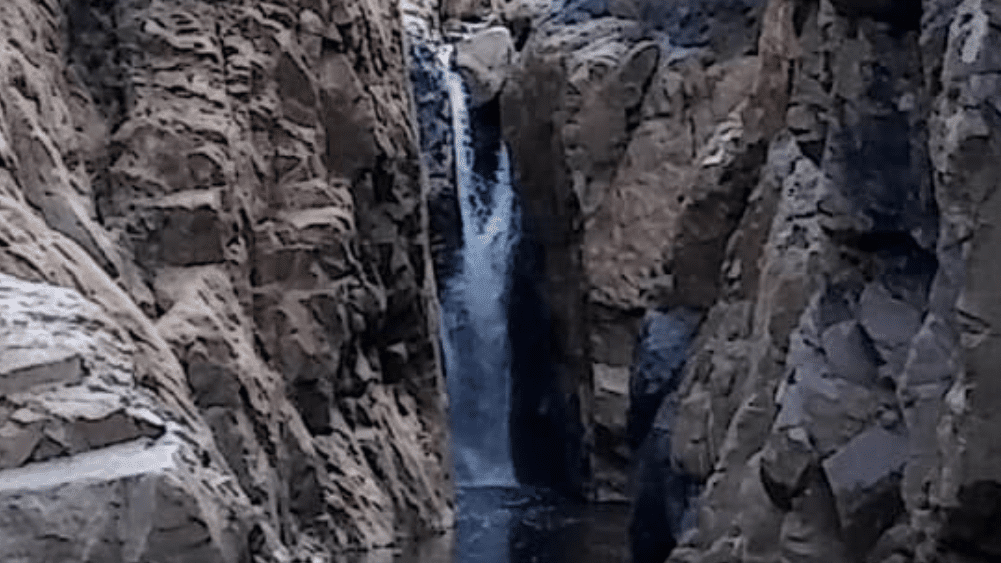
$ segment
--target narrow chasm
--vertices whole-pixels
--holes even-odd
[[[595,562],[622,559],[627,556],[625,533],[627,513],[625,506],[594,506],[580,502],[580,478],[567,471],[566,459],[574,457],[584,430],[568,421],[579,419],[580,406],[561,393],[551,355],[550,326],[542,275],[543,250],[524,222],[509,152],[501,134],[499,98],[477,99],[466,75],[459,70],[457,48],[451,41],[432,42],[411,36],[411,80],[414,90],[425,170],[429,185],[429,207],[442,213],[431,217],[435,272],[441,309],[440,340],[449,400],[454,476],[457,486],[457,528],[451,537],[428,541],[400,556],[423,562],[447,559],[457,562]]]

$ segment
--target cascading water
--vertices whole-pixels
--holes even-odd
[[[452,113],[456,192],[459,200],[462,240],[457,266],[451,276],[441,281],[442,343],[450,406],[457,482],[463,486],[516,486],[511,459],[509,431],[510,391],[510,345],[507,329],[507,309],[513,252],[518,238],[519,223],[507,151],[502,142],[488,143],[490,147],[496,146],[496,153],[491,155],[478,154],[474,146],[465,88],[460,75],[450,67],[451,49],[446,47],[439,53]]]
[[[427,28],[415,24],[407,28],[411,38],[411,73],[426,178],[435,270],[441,306],[441,341],[449,397],[457,492],[457,520],[454,534],[413,546],[415,551],[394,556],[394,563],[601,563],[626,560],[625,529],[627,513],[622,506],[599,508],[563,502],[553,491],[518,485],[514,475],[510,439],[512,346],[521,346],[547,331],[519,329],[519,340],[512,345],[509,330],[511,302],[521,300],[514,310],[526,308],[523,292],[524,279],[515,284],[515,254],[524,254],[519,207],[512,184],[511,162],[500,136],[500,106],[496,100],[479,107],[469,108],[463,82],[453,67],[453,48],[425,36]],[[514,323],[533,323],[537,316],[514,315]],[[521,369],[542,369],[537,361],[525,361],[522,354]],[[540,451],[539,459],[554,454],[550,451]]]

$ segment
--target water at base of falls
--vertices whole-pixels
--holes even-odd
[[[399,548],[360,553],[335,559],[335,563],[628,563],[629,557],[626,535],[629,507],[624,504],[578,504],[564,501],[549,490],[523,487],[481,487],[460,489],[457,493],[457,524],[455,529],[443,535],[404,545]]]
[[[507,153],[499,138],[487,144],[494,154],[478,154],[474,147],[466,93],[460,76],[448,66],[448,50],[445,50],[443,65],[447,91],[452,110],[456,187],[461,219],[462,244],[453,275],[441,281],[439,293],[442,310],[441,337],[449,399],[456,481],[461,485],[484,486],[510,486],[516,484],[511,461],[508,417],[510,410],[510,344],[507,331],[507,308],[512,260],[518,234],[518,220]],[[491,163],[485,171],[482,161]]]

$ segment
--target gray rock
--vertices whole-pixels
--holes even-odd
[[[946,384],[951,380],[958,369],[954,333],[942,319],[935,315],[929,315],[912,341],[904,368],[902,378],[905,386],[916,386],[926,384]]]
[[[173,561],[179,563],[242,563],[248,560],[247,530],[226,515],[235,507],[226,505],[230,497],[218,476],[186,461],[197,457],[181,450],[187,447],[175,440],[156,443],[143,439],[66,458],[0,471],[0,500],[5,508],[0,514],[0,559],[7,561],[42,561],[54,563],[89,561]]]
[[[863,327],[878,347],[893,348],[902,344],[908,343],[920,327],[921,319],[921,312],[904,301],[894,299],[882,284],[874,282],[867,285],[861,294],[858,307],[858,318]]]
[[[807,432],[802,427],[793,427],[783,432],[773,433],[762,452],[761,463],[761,481],[773,504],[780,509],[792,510],[792,499],[802,493],[807,485],[808,469],[818,461],[816,453],[810,444]]]
[[[463,39],[456,44],[456,64],[463,75],[470,97],[469,103],[473,107],[477,107],[496,97],[503,88],[515,52],[512,37],[506,27],[491,27]]]
[[[860,385],[871,385],[875,383],[878,371],[878,355],[867,335],[862,331],[860,325],[854,321],[845,321],[834,325],[826,329],[821,336],[825,355],[835,374],[840,377]]]
[[[0,396],[23,392],[39,386],[58,384],[67,384],[79,382],[83,376],[83,367],[80,355],[73,351],[57,348],[34,348],[30,349],[5,349],[0,357]]]
[[[905,508],[900,495],[900,485],[903,469],[908,457],[908,436],[875,426],[862,433],[822,463],[834,496],[842,529],[849,548],[855,553],[862,554],[872,547],[884,530],[893,524]]]

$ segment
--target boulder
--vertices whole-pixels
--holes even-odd
[[[856,321],[845,321],[834,325],[826,329],[821,336],[821,340],[826,358],[830,365],[835,375],[859,385],[871,385],[875,383],[878,371],[879,358],[871,340]]]
[[[861,433],[823,462],[823,467],[835,498],[840,522],[847,544],[852,552],[861,555],[873,547],[883,531],[893,525],[904,509],[900,488],[904,466],[908,459],[908,441],[906,435],[876,426]]]
[[[469,93],[469,102],[471,107],[478,107],[495,98],[501,91],[507,78],[515,53],[513,41],[510,33],[506,27],[491,27],[464,38],[456,44],[455,64],[464,77],[464,81]]]
[[[155,442],[147,439],[126,442],[72,456],[0,471],[0,501],[5,506],[0,518],[0,557],[5,561],[43,561],[57,563],[88,561],[154,561],[242,563],[249,559],[247,514],[235,510],[233,495],[220,475],[200,467],[186,445],[175,437]]]

